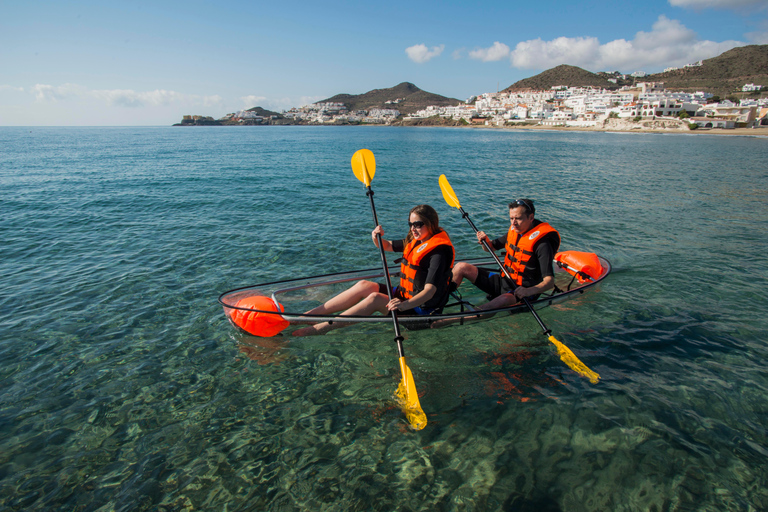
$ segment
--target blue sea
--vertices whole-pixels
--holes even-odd
[[[768,139],[752,137],[384,127],[166,127],[158,128],[0,128],[0,511],[340,511],[674,511],[768,510],[768,292]],[[378,266],[380,255],[369,239],[373,223],[365,188],[353,175],[349,159],[360,147],[373,150],[377,164],[373,185],[378,216],[389,238],[407,233],[407,211],[419,202],[434,205],[463,258],[483,255],[463,217],[443,201],[437,177],[444,172],[477,227],[497,237],[508,229],[506,204],[517,197],[533,198],[538,216],[560,230],[563,249],[595,252],[611,261],[614,272],[597,288],[572,301],[541,310],[542,321],[601,379],[595,386],[566,367],[531,315],[502,316],[471,325],[405,332],[405,352],[429,423],[423,431],[412,431],[393,397],[400,375],[391,324],[343,328],[324,336],[256,338],[234,331],[216,298],[224,291],[263,282]]]

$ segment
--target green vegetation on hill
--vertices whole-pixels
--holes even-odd
[[[664,82],[666,88],[689,92],[704,91],[724,97],[741,91],[742,86],[748,83],[754,83],[768,88],[768,45],[752,45],[732,49],[716,57],[703,61],[701,66],[685,68],[646,76],[643,80],[647,81]]]
[[[260,116],[267,118],[270,118],[277,115],[277,118],[284,118],[280,113],[267,110],[259,106],[251,108],[247,111],[253,112]]]
[[[663,82],[666,89],[690,92],[702,91],[725,97],[741,91],[743,84],[752,83],[768,87],[768,45],[752,45],[732,49],[716,57],[703,61],[701,66],[688,67],[666,72],[648,75],[637,79],[638,82]],[[506,88],[504,92],[527,90],[548,90],[555,86],[590,86],[616,90],[620,85],[632,85],[632,80],[621,81],[617,84],[607,81],[615,74],[605,72],[595,73],[573,66],[561,65],[529,78],[517,82]]]
[[[413,84],[408,82],[403,82],[394,87],[385,89],[375,89],[361,95],[341,94],[322,100],[316,103],[334,102],[343,103],[349,111],[368,110],[375,108],[397,109],[403,114],[410,114],[431,105],[442,106],[448,106],[462,104],[461,100],[446,97],[424,91]],[[388,101],[393,102],[399,100],[397,103],[385,103]]]

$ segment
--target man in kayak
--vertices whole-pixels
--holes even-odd
[[[457,263],[453,271],[453,282],[457,288],[465,277],[477,287],[488,294],[490,301],[477,308],[486,310],[506,307],[521,301],[523,297],[530,297],[533,301],[541,293],[554,287],[553,258],[560,245],[560,234],[547,223],[534,218],[535,208],[532,199],[518,199],[509,204],[510,227],[507,234],[492,241],[483,231],[477,233],[478,242],[482,244],[483,240],[495,250],[506,249],[506,256],[503,263],[514,282],[510,282],[499,268],[491,270],[483,268],[464,262]]]
[[[363,280],[319,306],[307,312],[307,314],[324,315],[342,311],[341,315],[370,315],[377,311],[385,315],[395,309],[402,315],[429,315],[440,312],[448,299],[448,290],[451,280],[455,251],[447,234],[440,226],[437,212],[430,205],[418,205],[409,212],[409,232],[404,240],[385,241],[383,227],[377,226],[371,234],[374,245],[378,246],[377,235],[382,235],[382,243],[384,251],[403,252],[400,284],[393,291],[394,297],[390,301],[385,285],[371,281]],[[293,331],[292,335],[301,336],[321,334],[333,329],[345,326],[347,322],[324,322]]]

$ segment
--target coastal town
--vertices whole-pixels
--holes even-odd
[[[678,67],[667,67],[660,73],[605,71],[593,72],[574,66],[562,64],[516,82],[504,89],[472,96],[464,101],[424,91],[411,82],[403,82],[393,87],[373,90],[360,94],[340,94],[312,103],[279,112],[270,111],[258,106],[228,114],[218,119],[200,116],[184,116],[179,126],[222,125],[355,125],[484,127],[638,131],[729,130],[731,134],[768,126],[768,45],[753,45],[733,49],[715,57]]]
[[[620,119],[637,122],[644,120],[684,120],[690,129],[701,128],[750,128],[768,124],[768,98],[757,99],[721,100],[706,92],[686,93],[666,90],[662,82],[641,82],[633,87],[624,87],[615,91],[590,87],[575,87],[559,86],[543,91],[485,93],[456,106],[429,106],[410,115],[401,117],[396,107],[398,99],[391,102],[393,108],[364,110],[349,112],[343,103],[315,103],[283,112],[283,117],[311,124],[344,124],[351,123],[384,124],[437,117],[473,125],[508,126],[523,123],[545,126],[592,127],[601,125],[608,119]],[[255,117],[248,110],[230,114],[232,119],[246,119]],[[759,91],[763,86],[745,83],[743,91]]]
[[[463,125],[503,127],[527,126],[589,128],[597,128],[612,124],[616,129],[644,123],[646,127],[666,129],[755,128],[768,125],[768,98],[734,98],[722,99],[705,92],[691,93],[667,90],[662,82],[639,82],[632,86],[624,86],[617,90],[589,87],[554,86],[547,90],[534,90],[487,93],[472,97],[463,103],[451,106],[429,106],[407,115],[402,115],[397,106],[404,98],[385,101],[387,107],[350,111],[342,102],[319,102],[269,115],[259,109],[243,110],[226,115],[217,121],[199,116],[184,116],[182,124],[211,122],[231,124],[301,124],[324,125],[365,124],[393,125],[398,124],[417,124],[421,121],[431,119]],[[742,87],[742,92],[749,93],[763,90],[763,85],[748,83]]]
[[[373,90],[360,94],[340,94],[280,112],[270,111],[258,106],[227,114],[220,118],[186,115],[177,126],[331,125],[444,126],[454,127],[523,128],[628,131],[715,131],[736,134],[762,127],[768,130],[768,44],[733,48],[715,57],[676,67],[666,67],[662,73],[649,74],[641,70],[626,74],[616,71],[592,72],[572,65],[562,64],[516,82],[504,89],[472,96],[464,101],[424,91],[411,82],[403,82],[393,87]]]

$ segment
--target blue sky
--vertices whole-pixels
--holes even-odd
[[[571,64],[593,71],[609,70],[654,72],[715,56],[738,45],[768,44],[768,0],[709,0],[583,1],[543,0],[536,2],[497,1],[406,1],[374,2],[285,0],[280,2],[242,1],[59,1],[55,2],[0,0],[0,126],[86,125],[168,125],[179,121],[184,114],[219,116],[242,109],[258,106],[278,111],[324,99],[339,93],[358,94],[408,81],[427,91],[458,99],[496,90],[560,64]]]

